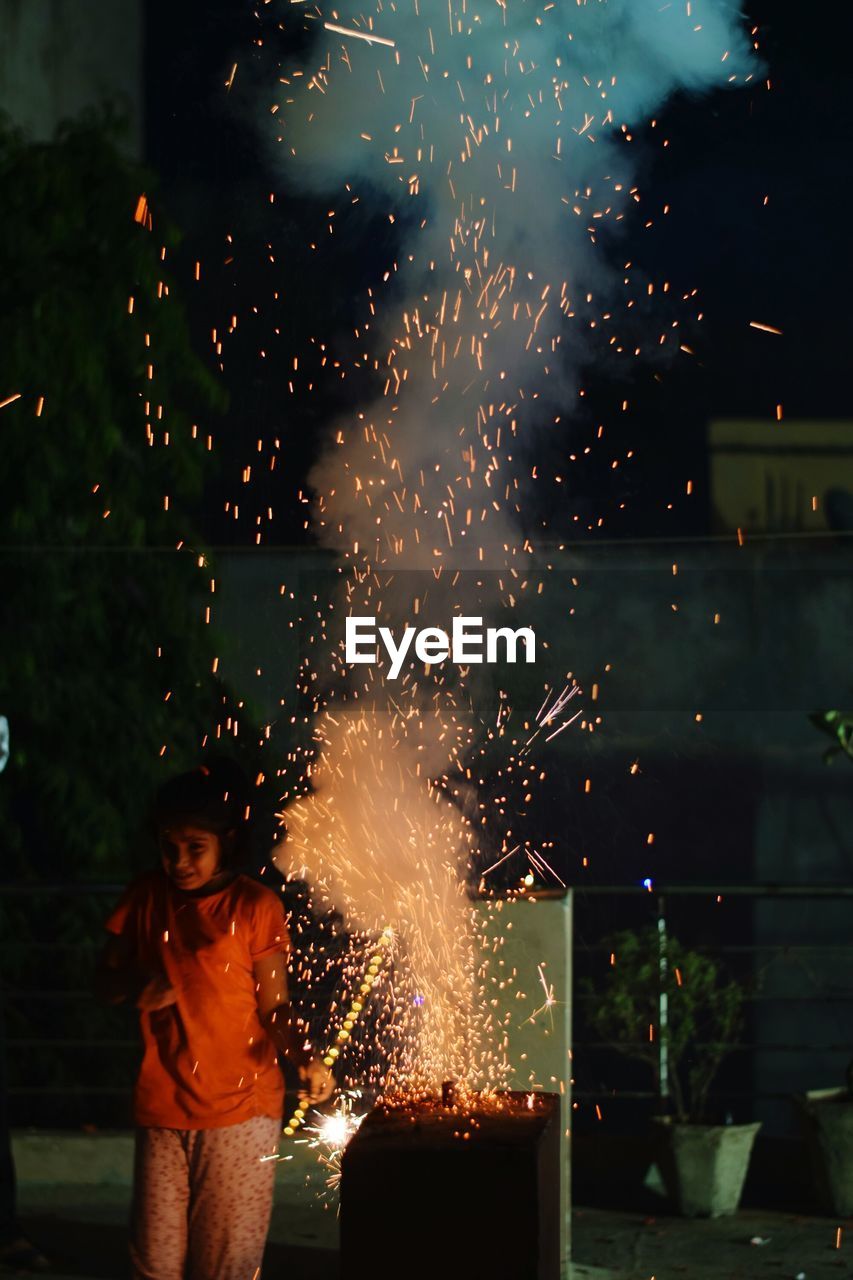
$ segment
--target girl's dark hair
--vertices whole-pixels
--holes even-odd
[[[223,862],[231,868],[248,859],[251,841],[251,810],[252,788],[245,774],[238,764],[228,757],[218,756],[209,759],[197,768],[168,779],[157,791],[150,812],[150,824],[155,835],[173,826],[195,826],[222,837],[233,832],[233,840],[223,841]]]

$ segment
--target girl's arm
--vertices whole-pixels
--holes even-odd
[[[176,1001],[176,993],[165,977],[142,973],[135,964],[133,951],[128,939],[119,934],[109,934],[97,964],[94,982],[96,998],[110,1004],[132,1003],[142,1010],[151,1011],[164,1008]]]
[[[277,953],[263,956],[254,961],[254,972],[258,1009],[261,1022],[269,1037],[279,1051],[297,1066],[304,1065],[313,1055],[307,1035],[307,1028],[296,1016],[289,1001],[287,977],[287,961],[284,953]]]
[[[304,1022],[295,1014],[289,1001],[287,978],[287,962],[284,952],[260,957],[254,963],[254,971],[258,1009],[261,1022],[276,1048],[297,1067],[301,1080],[307,1085],[310,1102],[320,1102],[326,1100],[334,1090],[334,1078],[313,1051]]]

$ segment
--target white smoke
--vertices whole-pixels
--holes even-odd
[[[357,546],[374,563],[493,565],[513,560],[520,446],[553,420],[547,407],[568,402],[588,351],[589,318],[607,311],[619,276],[607,256],[606,232],[617,231],[635,196],[635,148],[626,139],[676,92],[696,93],[745,83],[751,76],[751,50],[737,10],[725,0],[555,0],[449,0],[407,0],[378,4],[370,17],[352,0],[335,8],[335,25],[394,41],[393,48],[328,31],[318,32],[313,67],[289,78],[279,134],[288,177],[313,191],[359,198],[406,224],[400,254],[386,282],[377,282],[372,301],[382,310],[380,324],[363,333],[387,382],[379,400],[337,427],[312,480],[320,500],[319,522],[334,545]]]
[[[369,352],[382,390],[374,401],[331,427],[328,445],[312,477],[317,533],[349,556],[355,569],[344,609],[412,621],[415,592],[401,569],[431,570],[419,576],[449,608],[474,613],[455,570],[513,568],[532,552],[518,535],[518,515],[530,492],[522,481],[537,434],[553,422],[555,408],[568,417],[580,369],[590,355],[589,324],[605,322],[620,282],[607,250],[636,198],[637,147],[629,138],[673,95],[742,84],[750,78],[751,50],[737,10],[721,0],[378,0],[370,16],[356,0],[342,0],[333,12],[305,11],[318,30],[310,66],[284,73],[275,125],[288,181],[325,196],[365,201],[398,227],[400,254],[356,307],[357,340]],[[364,713],[329,711],[319,726],[320,753],[311,795],[288,810],[292,837],[276,858],[283,870],[306,872],[352,923],[405,936],[415,984],[427,987],[425,1009],[434,1011],[421,1040],[421,1065],[433,1081],[477,1066],[471,1040],[472,945],[463,885],[472,831],[433,783],[457,753],[467,725],[458,691],[434,692],[413,677],[395,693],[395,709],[381,687],[361,690]],[[412,721],[423,722],[422,742],[440,763],[433,772],[412,745]],[[325,21],[353,31],[353,36],[321,29]],[[507,595],[501,579],[494,603]],[[371,34],[394,45],[366,42]]]

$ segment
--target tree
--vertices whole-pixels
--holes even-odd
[[[139,829],[151,791],[166,771],[197,762],[204,736],[232,737],[241,712],[216,674],[218,644],[204,614],[211,598],[211,571],[194,519],[212,461],[204,415],[223,407],[223,393],[193,349],[170,263],[178,236],[153,208],[153,176],[120,152],[117,121],[104,113],[62,127],[52,142],[35,144],[0,124],[0,405],[2,500],[0,504],[0,559],[3,608],[0,707],[11,725],[11,758],[0,787],[3,879],[40,873],[64,878],[126,876],[128,838]]]
[[[853,761],[853,714],[842,712],[838,710],[830,709],[813,712],[809,717],[812,724],[833,739],[833,745],[825,750],[824,757],[825,763],[831,763],[837,755],[843,754]]]

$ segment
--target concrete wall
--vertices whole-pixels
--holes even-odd
[[[119,102],[130,118],[129,146],[135,154],[140,154],[142,142],[143,67],[143,21],[141,0],[0,0],[0,109],[40,141],[50,137],[59,122],[107,99]]]
[[[550,756],[620,756],[635,746],[655,755],[683,756],[689,742],[691,755],[728,752],[760,770],[833,781],[821,764],[821,741],[806,719],[811,710],[834,705],[853,693],[850,652],[853,633],[853,542],[748,541],[740,548],[733,537],[722,542],[704,541],[542,552],[551,569],[529,571],[527,592],[512,615],[513,625],[534,625],[537,636],[536,664],[479,668],[477,694],[488,706],[498,687],[509,692],[516,716],[537,712],[544,680],[556,684],[570,669],[586,688],[585,706],[604,717],[601,731],[592,737],[568,731],[547,749]],[[329,555],[272,550],[217,555],[217,599],[214,619],[227,634],[231,656],[223,674],[250,690],[273,715],[281,697],[291,693],[298,643],[305,647],[315,612],[312,596],[328,597],[337,579]],[[480,595],[498,599],[498,586]],[[591,703],[592,685],[598,685],[596,704]],[[413,596],[420,579],[412,574]]]

